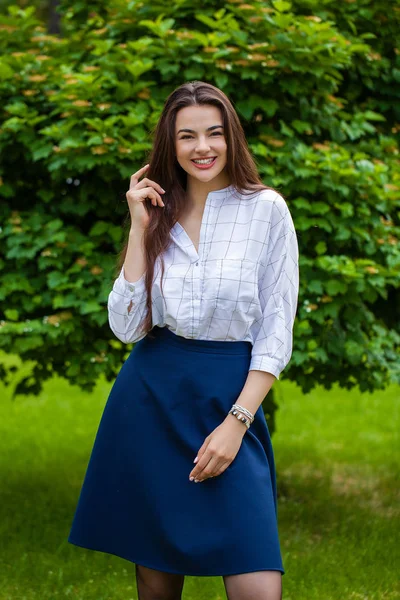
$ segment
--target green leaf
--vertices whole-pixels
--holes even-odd
[[[52,271],[54,272],[49,273],[47,277],[48,285],[50,289],[55,289],[61,286],[67,282],[68,282],[68,276],[61,272],[56,271]]]
[[[318,294],[322,294],[323,292],[323,286],[321,281],[317,280],[310,280],[308,284],[308,290],[311,292]]]
[[[141,59],[137,59],[124,65],[125,67],[135,78],[139,77],[144,73],[150,70],[154,66],[154,61],[148,58]]]
[[[315,249],[317,253],[317,254],[321,255],[326,253],[327,247],[326,243],[323,241],[321,241],[316,244]]]
[[[275,9],[281,12],[284,12],[290,10],[292,6],[292,3],[288,1],[282,0],[273,0],[272,3]]]
[[[127,99],[129,98],[132,92],[132,87],[130,83],[128,82],[119,82],[116,88],[115,94],[115,98],[118,103],[122,103]]]
[[[297,119],[294,119],[291,124],[294,129],[299,133],[304,133],[304,132],[312,129],[311,123],[307,122],[301,121]]]
[[[327,203],[323,202],[318,202],[318,201],[311,204],[310,203],[310,208],[311,212],[318,214],[324,214],[328,213],[331,209],[330,207]]]
[[[104,310],[104,307],[102,306],[97,302],[93,300],[87,302],[83,302],[80,308],[80,313],[84,315],[87,314],[94,312],[98,312],[99,311]]]
[[[364,117],[369,120],[374,121],[386,121],[386,117],[381,114],[375,112],[371,110],[368,110],[364,112]]]
[[[24,117],[28,114],[28,109],[27,105],[23,102],[19,101],[15,101],[15,102],[8,104],[4,107],[4,110],[11,114],[19,116]]]
[[[283,14],[279,13],[274,16],[274,21],[277,26],[282,29],[285,30],[289,27],[292,21],[292,14]],[[278,3],[281,0],[277,0]]]
[[[302,319],[301,321],[299,320],[296,324],[297,331],[298,330],[302,332],[308,332],[312,330],[310,323],[307,319]]]
[[[4,313],[7,319],[13,321],[18,321],[19,317],[19,312],[15,309],[5,309]]]
[[[67,371],[67,375],[72,378],[76,377],[80,372],[81,371],[79,363],[75,362],[68,367]]]
[[[13,77],[14,77],[14,72],[13,70],[4,60],[0,59],[0,80],[4,81]]]
[[[117,243],[121,242],[123,235],[123,230],[121,226],[108,226],[108,233],[114,242]]]
[[[210,17],[201,13],[197,13],[196,15],[195,13],[195,18],[199,21],[205,24],[211,28],[214,29],[214,28],[218,28],[218,21],[215,20]]]
[[[16,340],[15,349],[18,353],[24,353],[30,350],[36,349],[42,347],[44,343],[43,337],[38,335],[34,335],[26,335],[25,337],[21,337]]]
[[[44,158],[48,157],[52,152],[53,154],[53,144],[44,144],[32,152],[32,158],[35,162],[43,158]]]
[[[351,364],[357,364],[365,351],[365,348],[360,344],[353,340],[347,340],[345,343],[345,347],[346,355],[349,357]]]
[[[89,236],[92,237],[103,235],[110,227],[109,223],[105,221],[97,221],[92,227],[89,232]]]
[[[307,348],[310,352],[311,351],[315,350],[318,346],[318,342],[316,340],[312,339],[307,342]]]
[[[204,73],[204,67],[201,65],[194,65],[184,70],[184,75],[187,80],[193,80],[200,79],[203,77]]]
[[[341,281],[337,280],[328,280],[325,285],[327,293],[332,296],[339,294],[344,294],[346,293],[348,289],[348,285],[345,283]]]
[[[219,73],[214,76],[215,81],[217,86],[221,89],[225,88],[229,81],[229,76],[224,73]]]

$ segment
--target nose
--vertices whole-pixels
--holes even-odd
[[[196,147],[196,151],[200,153],[206,153],[209,151],[210,147],[205,137],[199,137],[198,140]]]

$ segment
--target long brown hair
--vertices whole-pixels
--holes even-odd
[[[145,176],[158,183],[167,192],[161,196],[166,207],[155,206],[150,202],[146,202],[145,207],[149,214],[149,224],[143,235],[144,253],[146,264],[145,284],[147,293],[145,318],[142,323],[141,333],[149,333],[152,328],[152,305],[151,294],[156,260],[170,245],[170,231],[183,213],[185,205],[187,174],[176,159],[176,135],[175,131],[176,117],[179,110],[187,106],[212,105],[221,110],[224,132],[227,145],[227,163],[225,168],[231,184],[241,194],[252,193],[266,189],[272,189],[263,184],[258,174],[255,162],[249,150],[243,129],[238,116],[230,100],[219,88],[202,81],[192,81],[179,86],[168,96],[153,134],[154,138],[152,149],[146,162],[150,164]],[[125,258],[128,244],[126,243],[118,259],[117,270],[121,271]],[[164,272],[164,263],[161,256],[161,292]]]

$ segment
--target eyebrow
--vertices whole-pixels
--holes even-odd
[[[208,127],[206,131],[210,131],[219,128],[223,128],[223,126],[221,125],[215,125]],[[197,133],[193,130],[189,129],[181,129],[176,133],[178,134],[181,132]]]

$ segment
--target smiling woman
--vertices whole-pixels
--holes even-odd
[[[227,145],[225,137],[221,110],[216,106],[206,105],[183,107],[176,116],[176,159],[187,175],[186,196],[186,212],[193,210],[197,214],[201,213],[204,206],[204,192],[208,190],[207,184],[212,181],[212,188],[223,188],[229,185],[230,179],[226,169],[227,161]]]
[[[150,163],[132,175],[127,197],[131,219],[131,231],[108,303],[110,327],[119,340],[136,343],[113,386],[100,423],[68,541],[84,547],[115,554],[135,563],[139,600],[180,598],[185,575],[223,576],[229,600],[280,600],[283,569],[277,526],[277,492],[273,449],[261,402],[290,359],[299,283],[297,237],[285,198],[261,183],[237,115],[225,93],[206,82],[194,82],[181,85],[167,99],[156,129]]]
[[[216,106],[189,106],[179,111],[176,121],[177,135],[176,147],[177,159],[181,167],[190,175],[189,166],[189,161],[193,163],[196,169],[209,171],[208,177],[216,178],[225,168],[227,160],[227,146],[225,138],[221,112]],[[198,126],[199,122],[204,126],[198,130],[189,128]],[[226,173],[221,187],[228,183]],[[221,123],[208,126],[208,122],[215,121]],[[200,181],[210,181],[206,177]]]
[[[226,170],[227,160],[227,144],[224,134],[221,111],[218,107],[211,105],[192,105],[181,109],[176,115],[176,159],[182,169],[187,173],[186,196],[185,208],[180,217],[180,223],[190,232],[189,237],[193,240],[199,240],[200,226],[205,203],[204,193],[211,187],[206,185],[211,181],[213,189],[224,188],[229,185],[230,179]]]

